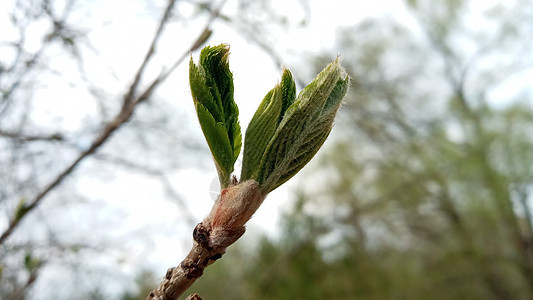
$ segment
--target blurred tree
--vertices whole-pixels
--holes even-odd
[[[341,125],[347,130],[327,160],[333,167],[325,192],[311,196],[312,202],[332,224],[332,229],[340,234],[339,244],[350,253],[357,254],[363,248],[372,255],[384,251],[393,253],[383,256],[381,260],[402,259],[401,265],[396,261],[388,262],[396,267],[385,272],[386,283],[380,285],[391,289],[387,297],[431,299],[527,299],[533,296],[533,244],[530,187],[533,179],[531,129],[531,87],[521,82],[521,77],[531,73],[533,59],[531,45],[524,39],[532,33],[527,21],[533,8],[529,2],[517,1],[507,6],[501,4],[475,11],[475,3],[467,1],[452,1],[437,3],[426,1],[409,1],[413,23],[403,24],[388,20],[372,20],[344,32],[341,42],[345,54],[344,58],[351,66],[350,72],[356,79],[345,108],[346,118]],[[367,259],[356,256],[354,266]],[[360,285],[360,277],[354,277],[354,285]],[[382,263],[377,263],[377,270],[387,266]]]
[[[406,1],[407,14],[397,19],[390,16],[367,20],[353,28],[346,28],[340,35],[340,52],[349,72],[355,79],[337,127],[337,142],[323,159],[322,172],[313,172],[302,185],[303,192],[291,215],[287,215],[280,241],[264,239],[255,251],[236,250],[197,283],[197,292],[209,298],[228,299],[533,299],[533,225],[531,195],[533,179],[533,113],[530,78],[533,71],[533,47],[531,43],[533,8],[531,1],[485,4],[473,1]]]

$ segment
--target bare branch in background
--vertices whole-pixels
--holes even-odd
[[[100,146],[104,144],[114,131],[118,129],[123,124],[129,120],[137,105],[141,103],[148,98],[161,80],[157,77],[152,83],[150,87],[143,92],[142,97],[137,97],[133,94],[136,92],[140,77],[147,63],[153,54],[155,46],[160,36],[162,29],[166,24],[175,1],[169,1],[164,14],[160,21],[156,35],[155,35],[149,50],[134,79],[127,94],[124,97],[124,102],[122,108],[119,113],[114,119],[107,124],[102,132],[95,138],[90,147],[79,155],[73,162],[39,193],[31,200],[26,203],[23,213],[11,219],[9,226],[4,231],[0,237],[0,244],[4,243],[25,216],[31,211],[36,208],[47,195],[51,191],[59,185],[67,176],[71,174],[78,164],[87,157],[93,154]]]
[[[0,131],[0,136],[12,139],[23,142],[42,141],[60,141],[64,140],[64,138],[60,133],[56,133],[51,135],[29,135],[18,133],[8,132],[1,130]]]
[[[171,12],[176,0],[170,0],[167,5],[163,15],[160,20],[155,34],[149,49],[130,86],[123,98],[123,104],[118,114],[109,122],[105,126],[103,130],[93,141],[88,149],[84,151],[66,168],[40,192],[31,199],[25,203],[23,209],[19,215],[11,219],[9,224],[0,237],[0,244],[3,244],[16,228],[24,217],[41,203],[43,199],[67,177],[71,174],[78,165],[85,159],[90,156],[106,142],[116,130],[130,119],[138,105],[151,97],[155,90],[187,56],[190,51],[194,50],[193,48],[206,41],[208,37],[205,36],[205,32],[201,32],[200,36],[196,40],[191,48],[178,58],[169,70],[163,73],[152,81],[144,90],[138,93],[138,86],[143,73],[148,63],[152,57],[162,32],[164,28],[168,23]],[[208,22],[206,29],[218,15],[214,12]]]

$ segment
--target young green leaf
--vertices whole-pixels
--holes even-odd
[[[277,127],[282,105],[281,94],[278,86],[277,86],[267,93],[250,122],[246,131],[243,158],[243,163],[241,173],[241,182],[251,178],[257,170],[265,149],[270,139],[274,134]]]
[[[204,106],[200,103],[196,103],[196,109],[199,121],[203,132],[205,136],[213,156],[218,172],[219,178],[225,182],[229,180],[230,171],[223,172],[226,170],[232,170],[234,162],[233,157],[233,152],[230,146],[230,143],[224,127],[221,122],[217,123],[212,116]]]
[[[296,86],[293,78],[291,73],[288,69],[284,69],[281,81],[280,87],[282,95],[282,108],[279,119],[278,124],[280,123],[285,113],[290,106],[294,103],[296,96]]]
[[[214,158],[222,188],[228,186],[230,180],[230,176],[234,169],[234,164],[240,152],[242,144],[242,139],[240,127],[238,120],[238,108],[233,98],[233,77],[228,64],[229,46],[224,44],[213,47],[207,46],[201,50],[199,64],[195,64],[191,57],[189,75],[191,91],[202,130]]]
[[[256,177],[260,167],[260,163],[266,148],[280,123],[287,109],[294,101],[296,93],[295,88],[295,83],[289,70],[285,69],[283,73],[281,83],[277,85],[270,91],[266,95],[250,122],[246,132],[243,160],[243,165],[241,173],[241,181]]]
[[[278,187],[289,179],[305,166],[321,147],[331,130],[336,113],[349,86],[349,79],[344,70],[336,59],[321,72],[312,83],[305,87],[293,104],[289,106],[266,148],[259,167],[259,171],[255,179],[259,182],[262,192],[266,194]]]

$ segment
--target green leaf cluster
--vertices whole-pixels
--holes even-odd
[[[349,79],[337,59],[331,63],[295,98],[295,85],[291,74],[288,70],[284,70],[281,82],[266,95],[250,123],[246,133],[241,180],[253,179],[259,182],[263,193],[267,194],[291,178],[305,166],[318,151],[330,133],[336,114],[349,85]]]
[[[241,173],[241,182],[252,179],[260,183],[261,192],[265,195],[288,180],[307,164],[320,148],[329,134],[338,109],[342,100],[348,89],[349,79],[337,59],[331,63],[296,97],[296,87],[291,71],[284,69],[280,83],[267,93],[247,128],[243,156],[243,167]],[[228,61],[229,47],[224,44],[215,47],[207,46],[201,51],[199,64],[190,61],[190,82],[192,94],[200,124],[214,158],[222,189],[229,185],[235,162],[241,150],[241,134],[238,118],[238,109],[233,97],[233,80]]]
[[[240,152],[242,144],[242,139],[240,127],[238,120],[238,108],[233,98],[233,76],[230,70],[228,61],[229,45],[222,44],[214,47],[207,46],[201,51],[199,65],[195,64],[191,58],[189,72],[191,91],[200,124],[214,159],[219,176],[221,187],[228,187],[230,180],[230,176],[234,169],[234,164]]]

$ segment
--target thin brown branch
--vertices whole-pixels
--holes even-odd
[[[136,106],[140,102],[136,102],[132,105],[129,105],[126,109],[121,111],[105,128],[102,132],[93,142],[91,146],[80,154],[77,158],[37,195],[32,199],[26,207],[26,210],[24,214],[17,218],[12,219],[9,225],[0,237],[0,245],[8,238],[23,219],[28,213],[36,208],[49,193],[58,186],[66,177],[70,175],[79,164],[83,160],[94,153],[97,149],[107,141],[112,134],[114,132],[131,117]]]
[[[57,133],[49,135],[30,135],[19,133],[5,131],[0,129],[0,136],[24,142],[41,141],[61,141],[65,138],[59,133]]]
[[[169,268],[164,278],[157,288],[152,291],[146,298],[146,300],[166,300],[177,299],[181,295],[203,274],[203,270],[209,265],[222,256],[222,253],[213,253],[205,243],[200,243],[196,241],[200,235],[196,234],[198,228],[202,228],[202,223],[199,223],[196,228],[194,236],[195,240],[192,248],[186,257],[177,267]]]
[[[140,78],[144,71],[146,65],[154,53],[155,46],[164,27],[168,22],[170,12],[174,4],[178,0],[170,0],[160,22],[151,46],[132,83],[128,91],[125,95],[123,105],[119,113],[107,124],[103,130],[93,141],[90,147],[84,151],[64,170],[38,194],[31,200],[26,203],[24,214],[15,218],[13,218],[0,237],[0,244],[3,244],[29,212],[34,210],[50,192],[60,185],[63,180],[70,175],[79,164],[83,160],[90,156],[105,143],[116,130],[130,119],[137,106],[152,95],[154,90],[166,77],[159,76],[142,92],[140,96],[135,97]]]
[[[174,5],[177,0],[169,0],[167,6],[163,15],[161,19],[148,51],[147,52],[141,65],[137,71],[135,75],[134,79],[128,91],[124,97],[123,109],[127,107],[129,103],[133,101],[135,92],[136,92],[141,79],[143,73],[150,60],[154,56],[156,46],[162,33],[164,28],[167,23]],[[152,83],[158,85],[159,78]]]
[[[146,298],[146,300],[175,300],[181,295],[203,274],[203,270],[223,255],[228,247],[238,240],[245,232],[245,224],[261,204],[266,196],[261,194],[258,183],[252,179],[239,184],[233,185],[223,190],[214,205],[209,216],[196,226],[193,232],[194,243],[192,249],[183,261],[177,267],[169,269],[162,281]]]
[[[222,247],[211,247],[209,241],[213,231],[210,225],[210,221],[207,219],[195,227],[193,234],[194,243],[192,248],[189,253],[181,263],[176,267],[168,269],[164,278],[157,288],[150,292],[145,300],[173,300],[177,299],[202,275],[205,268],[220,258],[225,252],[226,247],[230,245],[244,233],[244,228],[238,235],[236,239]],[[194,294],[187,299],[199,299],[197,298],[191,298]]]
[[[24,285],[13,292],[10,299],[15,300],[19,300],[25,299],[25,296],[28,291],[33,284],[34,284],[37,279],[37,275],[38,275],[37,271],[31,271],[29,275]]]
[[[199,34],[196,39],[186,53],[185,53],[164,73],[160,76],[163,80],[174,71],[189,54],[199,48],[208,40],[212,33],[212,31],[210,28],[215,19],[216,19],[220,16],[220,12],[223,7],[228,0],[222,0],[217,7],[212,10],[210,16],[207,21],[202,30]]]

